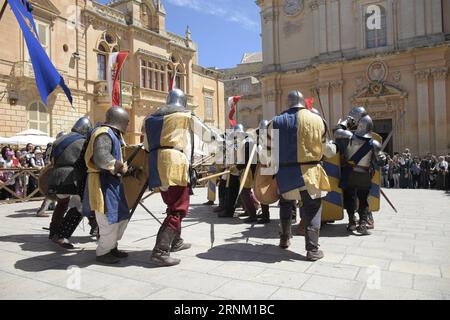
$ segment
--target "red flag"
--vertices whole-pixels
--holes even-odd
[[[122,52],[117,52],[110,54],[109,61],[107,73],[107,80],[108,80],[111,99],[112,106],[120,106],[120,87],[119,80],[120,72],[122,68],[123,64],[129,53],[128,51],[120,51]]]
[[[308,110],[312,110],[314,105],[314,98],[307,98],[309,99],[305,99],[305,105]]]
[[[238,103],[241,97],[239,96],[235,96],[233,97],[229,97],[228,102],[228,104],[231,110],[230,109],[229,118],[229,123],[231,128],[235,126],[237,123],[234,117],[236,110],[237,103]]]
[[[172,91],[174,87],[174,84],[176,84],[176,78],[177,74],[178,66],[175,66],[175,69],[172,79],[170,79],[169,87],[169,91]]]

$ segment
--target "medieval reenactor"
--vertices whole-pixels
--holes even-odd
[[[50,172],[48,178],[48,193],[52,195],[56,195],[58,202],[53,214],[50,226],[50,231],[49,238],[62,247],[68,249],[74,249],[69,240],[82,219],[82,199],[84,188],[84,184],[86,177],[86,168],[84,164],[83,152],[85,148],[88,137],[92,129],[92,125],[90,121],[87,117],[81,117],[75,124],[69,134],[60,136],[52,145],[52,149],[49,155],[53,167]],[[95,217],[89,216],[89,223],[91,226],[91,235],[93,235],[97,227]]]
[[[149,116],[145,121],[145,134],[144,145],[149,154],[149,189],[154,190],[160,190],[163,201],[167,206],[167,216],[158,232],[155,246],[152,252],[151,261],[161,266],[171,266],[179,264],[181,260],[170,257],[170,253],[191,248],[191,244],[185,243],[181,236],[182,229],[181,224],[183,219],[188,215],[191,189],[195,184],[192,173],[192,162],[194,154],[194,122],[198,120],[187,108],[187,98],[184,92],[178,88],[169,92],[166,105],[162,106],[157,112]]]
[[[280,195],[280,218],[281,222],[280,247],[286,249],[290,246],[292,214],[292,205],[301,200],[303,207],[302,211],[305,228],[305,248],[307,252],[307,260],[314,261],[323,258],[324,254],[319,248],[319,235],[321,224],[322,198],[331,190],[329,179],[321,164],[323,156],[330,157],[336,155],[336,145],[326,142],[326,124],[325,120],[305,107],[305,100],[301,92],[293,91],[288,94],[289,109],[274,118],[268,128],[278,131],[278,141],[271,137],[270,146],[278,142],[279,155],[279,166],[276,178]]]
[[[128,254],[118,249],[118,242],[122,237],[129,221],[130,214],[121,177],[128,172],[128,165],[124,162],[121,148],[123,143],[122,134],[126,132],[129,121],[129,116],[126,110],[119,107],[111,107],[106,114],[106,122],[95,129],[92,133],[85,154],[85,160],[88,175],[83,200],[83,210],[85,215],[89,215],[94,211],[99,228],[99,239],[96,251],[97,261],[106,264],[114,264],[119,262],[121,258],[126,258]]]
[[[339,152],[343,155],[343,165],[340,186],[344,191],[344,206],[349,217],[349,223],[347,229],[351,232],[356,231],[363,235],[369,235],[369,221],[371,217],[368,200],[369,195],[372,184],[372,178],[377,166],[383,165],[385,161],[385,156],[383,153],[381,144],[372,138],[373,122],[370,116],[366,115],[358,120],[356,130],[353,132],[349,130],[339,129],[335,131],[335,139],[339,148]],[[359,226],[357,227],[355,219],[355,212],[357,208],[357,199],[358,201]]]

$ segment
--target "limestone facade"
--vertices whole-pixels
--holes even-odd
[[[73,110],[61,89],[56,90],[48,99],[48,110],[40,103],[39,95],[35,85],[33,71],[19,26],[11,10],[7,9],[0,24],[0,116],[0,135],[7,137],[27,128],[37,128],[54,136],[61,131],[69,131],[77,117],[88,115],[94,123],[104,121],[104,115],[110,104],[105,72],[109,53],[117,51],[130,51],[122,72],[122,106],[128,110],[131,116],[131,122],[125,138],[130,143],[139,142],[144,118],[165,102],[170,81],[177,67],[176,85],[188,94],[188,106],[202,119],[206,119],[209,125],[223,129],[225,125],[224,116],[224,89],[220,73],[198,66],[197,45],[192,41],[189,28],[183,37],[165,30],[165,10],[161,0],[115,0],[106,5],[90,0],[31,0],[41,43],[46,49],[52,61],[70,88],[74,99]]]
[[[269,119],[286,108],[287,95],[290,90],[299,89],[309,98],[319,92],[323,106],[325,119],[332,125],[345,116],[354,105],[364,105],[375,120],[375,129],[385,138],[391,130],[396,130],[393,139],[387,150],[391,153],[409,147],[413,153],[423,156],[428,152],[447,154],[450,150],[450,81],[448,76],[450,64],[450,0],[257,0],[261,12],[263,47],[263,64],[261,77],[264,118]]]

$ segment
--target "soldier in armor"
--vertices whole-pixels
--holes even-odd
[[[242,124],[238,124],[233,127],[233,131],[231,135],[227,138],[226,143],[232,145],[227,145],[226,150],[226,165],[230,171],[230,173],[227,178],[226,185],[225,202],[225,206],[224,210],[218,213],[219,218],[233,218],[236,208],[236,202],[239,195],[239,191],[240,179],[241,172],[236,166],[238,151],[238,142],[239,138],[242,138],[245,133],[244,131],[244,127]]]
[[[51,150],[50,157],[53,168],[50,173],[48,182],[49,190],[49,194],[56,195],[58,203],[54,211],[50,225],[50,231],[49,238],[62,247],[68,249],[73,249],[73,245],[68,241],[82,219],[82,204],[81,200],[86,176],[86,168],[84,164],[83,153],[88,137],[92,130],[92,125],[90,121],[87,117],[81,117],[75,124],[69,134],[60,136],[54,143]],[[95,217],[90,216],[89,220],[92,235],[97,226]]]
[[[366,115],[361,117],[354,132],[342,128],[335,131],[335,139],[340,152],[343,157],[343,166],[340,186],[344,191],[344,206],[349,217],[348,231],[352,232],[356,230],[359,233],[363,235],[369,235],[369,224],[370,216],[368,200],[369,194],[372,184],[372,178],[375,166],[383,165],[385,161],[385,156],[381,150],[382,148],[381,144],[372,138],[373,122],[370,116]],[[358,227],[355,220],[356,202],[357,198],[359,202],[358,212],[359,216],[359,225]]]
[[[303,205],[302,216],[305,226],[305,245],[308,260],[315,261],[323,258],[324,254],[319,248],[319,236],[321,224],[322,200],[331,189],[330,183],[327,175],[321,164],[321,160],[324,156],[331,157],[336,154],[336,146],[326,141],[326,125],[324,120],[318,115],[306,109],[304,96],[298,91],[293,91],[288,94],[289,109],[274,118],[268,127],[278,131],[278,141],[270,141],[270,147],[278,142],[279,152],[279,167],[276,176],[279,191],[281,196],[280,203],[280,218],[281,222],[280,247],[286,249],[290,246],[292,215],[292,208],[296,201],[302,200]]]
[[[118,242],[122,237],[129,222],[130,212],[127,203],[121,176],[127,173],[128,169],[127,163],[123,159],[121,147],[123,143],[122,134],[126,132],[129,122],[129,116],[126,110],[119,107],[111,107],[106,114],[106,122],[95,129],[92,133],[86,149],[85,160],[88,175],[83,200],[83,213],[88,216],[94,211],[99,228],[99,239],[96,251],[97,261],[106,264],[117,264],[122,258],[126,258],[128,254],[118,249]]]
[[[178,88],[169,92],[166,105],[162,106],[157,112],[149,116],[145,121],[145,131],[144,146],[149,153],[149,188],[153,190],[160,190],[162,198],[167,207],[167,216],[158,232],[155,246],[152,252],[151,261],[160,266],[173,266],[179,264],[180,260],[170,256],[170,252],[176,252],[190,248],[191,244],[187,243],[181,238],[182,220],[188,215],[190,198],[190,188],[195,186],[192,173],[192,163],[194,152],[194,128],[198,124],[194,122],[199,120],[187,108],[187,98],[184,92]]]

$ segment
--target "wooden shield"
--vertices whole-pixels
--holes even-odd
[[[369,211],[373,212],[377,212],[380,211],[380,196],[381,190],[380,192],[381,184],[381,168],[378,168],[375,172],[373,177],[372,180],[372,185],[369,196]],[[383,140],[381,136],[375,133],[372,133],[373,139],[377,141],[381,144],[383,143]]]
[[[339,187],[341,175],[341,166],[340,155],[338,154],[332,158],[324,160],[323,165],[326,172],[328,176],[332,190],[333,191],[329,192],[322,202],[322,222],[329,222],[342,220],[344,219],[343,198],[343,190]]]
[[[124,186],[128,207],[131,210],[135,206],[142,196],[142,191],[148,184],[149,175],[148,154],[144,149],[141,149],[137,155],[130,164],[129,162],[127,167],[135,169],[131,175],[125,175],[122,179]],[[123,148],[123,158],[125,162],[130,156],[137,148],[141,148],[141,146],[127,146]]]
[[[275,203],[279,200],[278,188],[276,178],[271,175],[262,175],[261,172],[262,166],[258,165],[256,169],[255,176],[254,187],[254,191],[256,199],[263,204],[268,205]]]

